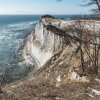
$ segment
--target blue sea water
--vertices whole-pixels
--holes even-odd
[[[27,74],[27,67],[24,66],[26,65],[21,66],[16,62],[16,58],[15,56],[19,49],[22,45],[23,41],[28,34],[33,30],[34,30],[34,28],[36,24],[41,17],[41,15],[0,15],[0,81],[1,83],[5,83],[10,82],[16,79],[19,79],[23,77]],[[67,19],[71,18],[70,14],[69,16],[63,15],[55,15],[55,17],[60,18]]]

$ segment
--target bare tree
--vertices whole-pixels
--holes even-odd
[[[75,32],[76,30],[77,36],[79,39],[80,39],[78,48],[76,49],[80,51],[81,63],[81,68],[83,71],[84,72],[85,71],[84,64],[84,55],[82,47],[83,33],[84,28],[85,24],[84,20],[83,23],[77,16],[76,20],[77,19],[74,23],[73,25],[72,22],[70,27],[74,29]]]
[[[85,0],[86,2],[88,1],[88,3],[85,3],[87,4],[85,6],[95,5],[95,8],[91,10],[96,13],[100,13],[100,0],[89,0]]]
[[[99,66],[99,60],[100,44],[100,30],[98,26],[98,30],[97,32],[97,27],[94,20],[93,21],[85,20],[81,20],[80,18],[76,18],[76,19],[74,22],[73,20],[70,26],[69,26],[71,31],[74,33],[73,36],[76,36],[76,34],[77,33],[77,37],[78,37],[80,41],[77,41],[78,44],[75,45],[77,45],[77,49],[76,51],[77,53],[80,52],[80,56],[81,60],[80,58],[81,64],[81,68],[83,72],[88,71],[88,73],[94,74],[98,74]],[[88,25],[88,29],[87,27]],[[84,56],[85,54],[85,58]],[[86,58],[87,56],[87,60]]]

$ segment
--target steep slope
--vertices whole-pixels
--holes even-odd
[[[74,54],[76,49],[76,45],[72,43],[64,49],[55,54],[51,59],[46,62],[46,64],[35,73],[34,72],[33,78],[32,80],[24,82],[22,82],[16,85],[12,85],[7,87],[2,88],[3,92],[0,99],[2,100],[6,98],[6,100],[99,100],[100,98],[100,86],[99,79],[95,79],[94,77],[88,76],[83,76],[78,74],[77,71],[79,68],[80,63],[79,61],[80,59],[78,55],[74,56],[72,55]]]

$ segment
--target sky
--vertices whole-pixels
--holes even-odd
[[[88,14],[91,8],[89,7],[85,7],[81,5],[85,5],[84,4],[83,0],[62,0],[61,2],[57,2],[57,0],[0,0],[0,15],[9,14]]]

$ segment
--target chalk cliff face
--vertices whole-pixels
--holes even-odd
[[[27,39],[23,51],[23,56],[26,62],[29,63],[33,63],[33,65],[37,66],[35,67],[40,67],[45,64],[45,62],[49,59],[57,52],[65,47],[67,43],[66,42],[65,38],[55,34],[52,31],[48,30],[47,29],[47,25],[51,24],[60,28],[61,28],[61,20],[56,20],[49,18],[44,18],[40,20],[37,24],[35,28],[35,31],[30,34]]]

